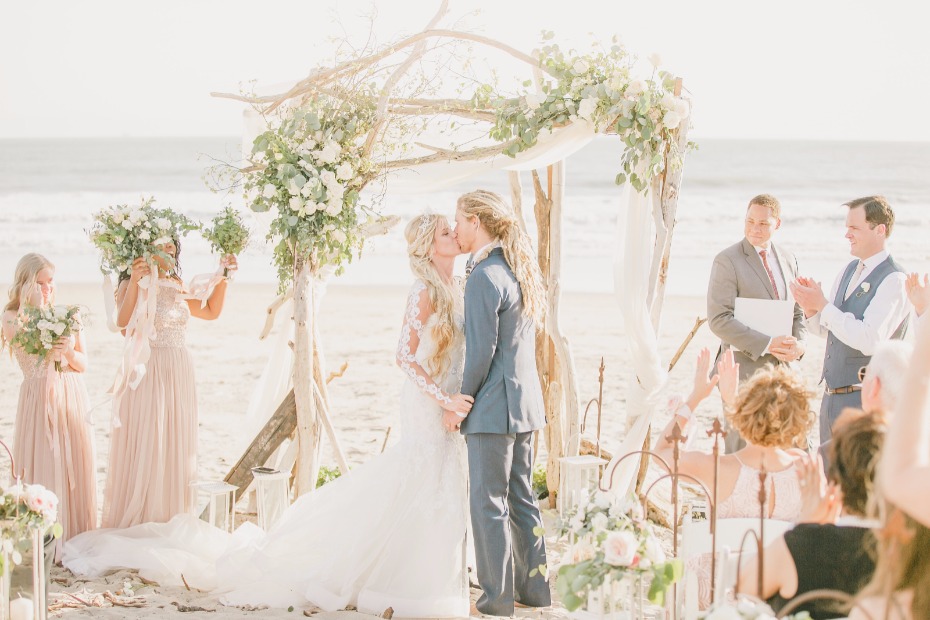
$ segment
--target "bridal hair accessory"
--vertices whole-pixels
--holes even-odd
[[[418,226],[418,234],[422,235],[427,233],[432,223],[432,219],[434,214],[430,213],[426,213],[420,216],[420,222]]]

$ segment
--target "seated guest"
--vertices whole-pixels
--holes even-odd
[[[930,530],[892,504],[885,504],[884,508],[888,515],[884,526],[875,533],[878,540],[878,557],[873,579],[849,614],[849,620],[914,620],[930,618]]]
[[[738,367],[729,350],[721,358],[716,376],[709,378],[710,354],[706,348],[699,355],[693,391],[662,432],[653,450],[667,462],[671,464],[673,445],[668,439],[676,423],[686,435],[697,404],[709,395],[719,380],[721,394],[728,409],[727,417],[732,427],[738,431],[747,444],[743,449],[720,457],[718,475],[718,518],[759,517],[759,473],[764,465],[769,480],[767,517],[794,522],[799,517],[801,506],[800,488],[794,466],[805,453],[795,447],[807,444],[807,435],[815,421],[809,402],[810,393],[801,377],[787,366],[763,367],[741,386],[737,395]],[[699,479],[709,490],[713,487],[715,457],[708,452],[685,450],[680,453],[679,472]]]
[[[777,612],[792,598],[814,590],[829,589],[855,594],[867,584],[875,569],[873,557],[875,542],[870,525],[865,520],[875,473],[875,469],[885,432],[884,419],[880,413],[867,413],[847,409],[835,425],[828,476],[832,485],[826,495],[821,497],[819,465],[808,460],[798,471],[804,489],[806,514],[802,514],[799,524],[765,548],[762,593],[758,592],[758,561],[744,562],[738,581],[739,591],[759,595]],[[814,620],[833,618],[842,615],[835,601],[819,600],[801,606],[792,612],[808,611]],[[841,507],[838,517],[833,509],[834,504]]]
[[[681,405],[658,439],[653,451],[670,464],[674,445],[668,439],[677,423],[685,434],[698,431],[690,428],[693,412],[718,382],[730,424],[747,443],[742,449],[719,457],[717,518],[721,519],[736,518],[758,518],[760,513],[760,474],[763,467],[767,473],[766,514],[769,518],[787,521],[796,521],[801,511],[801,491],[794,465],[807,454],[795,446],[807,444],[807,436],[816,419],[809,406],[810,392],[799,375],[785,365],[775,367],[768,365],[760,369],[737,389],[739,369],[731,351],[724,352],[718,365],[718,374],[709,378],[711,360],[709,351],[705,349],[699,353],[693,391],[685,403]],[[708,490],[713,488],[715,459],[713,454],[700,451],[684,450],[680,453],[679,472],[700,480]],[[698,604],[704,610],[711,602],[711,554],[707,553],[689,560],[689,570],[697,572]]]

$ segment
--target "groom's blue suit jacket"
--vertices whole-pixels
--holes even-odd
[[[465,319],[466,353],[462,392],[476,398],[473,408],[461,425],[462,434],[486,433],[503,434],[521,433],[542,429],[545,424],[544,403],[536,367],[535,328],[533,320],[525,316],[520,287],[500,248],[494,248],[486,258],[476,265],[467,279],[465,291]]]

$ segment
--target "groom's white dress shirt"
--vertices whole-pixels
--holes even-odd
[[[829,331],[844,344],[860,351],[865,355],[872,355],[877,344],[889,338],[901,324],[910,311],[905,284],[907,274],[899,272],[889,274],[879,285],[872,300],[864,312],[862,321],[857,320],[852,313],[844,313],[833,304],[844,273],[842,270],[832,286],[827,305],[818,313],[808,318],[806,322],[808,329],[813,333],[825,338]],[[859,288],[860,284],[875,268],[889,257],[887,249],[882,251],[862,261],[864,266],[855,282],[851,284],[853,293]]]

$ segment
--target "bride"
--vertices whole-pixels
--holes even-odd
[[[310,603],[330,612],[354,604],[362,613],[381,614],[390,606],[397,617],[460,617],[469,615],[469,595],[465,564],[465,533],[468,518],[464,442],[459,434],[447,432],[442,423],[443,411],[455,411],[463,419],[471,408],[472,398],[458,393],[464,358],[462,290],[452,277],[453,262],[460,250],[445,217],[425,213],[411,221],[405,231],[411,268],[416,279],[409,295],[397,351],[397,363],[408,376],[401,395],[402,439],[380,456],[313,493],[300,497],[266,534],[247,523],[230,537],[185,514],[166,524],[146,524],[125,530],[102,530],[73,538],[64,549],[64,565],[77,574],[98,575],[114,568],[140,568],[142,576],[180,584],[180,575],[211,588],[225,605],[301,606]]]

